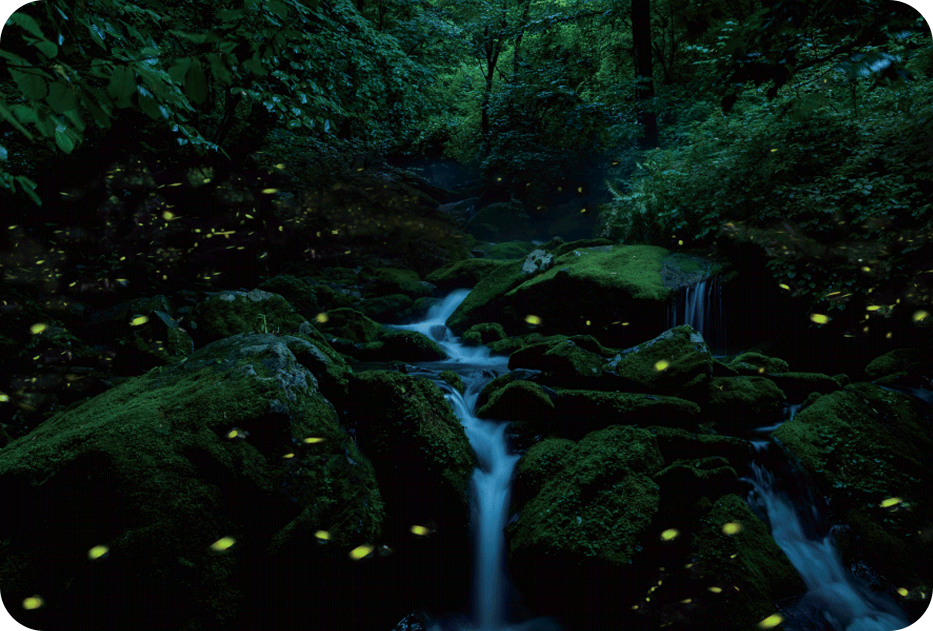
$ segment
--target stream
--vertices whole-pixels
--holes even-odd
[[[474,574],[471,619],[451,615],[431,622],[430,631],[559,631],[562,627],[551,618],[509,617],[518,609],[505,568],[506,544],[503,531],[507,522],[512,476],[519,455],[510,451],[505,423],[476,418],[475,405],[480,391],[492,378],[508,372],[508,357],[491,355],[487,347],[465,347],[444,324],[470,290],[456,290],[430,309],[423,321],[392,327],[417,331],[436,341],[449,356],[445,361],[420,363],[424,375],[440,385],[462,425],[479,462],[472,479],[472,519],[475,542]],[[891,597],[873,591],[865,580],[846,570],[834,545],[827,504],[774,440],[767,437],[778,425],[759,428],[751,440],[756,452],[745,480],[751,487],[747,502],[770,528],[775,540],[802,577],[808,592],[786,610],[784,628],[812,631],[892,631],[908,626],[907,618]],[[720,346],[724,345],[718,284],[703,282],[685,291],[670,312],[668,325],[690,324],[700,331],[715,336]],[[463,395],[436,376],[444,369],[454,370],[464,381]],[[787,405],[786,421],[793,417],[800,405]]]

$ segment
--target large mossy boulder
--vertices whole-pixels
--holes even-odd
[[[306,319],[293,308],[282,296],[257,289],[249,292],[241,291],[226,291],[210,294],[193,308],[184,324],[197,347],[237,334],[265,333],[280,334],[297,332],[300,326]]]
[[[0,452],[0,487],[5,507],[0,523],[0,588],[8,604],[38,595],[45,605],[37,609],[16,609],[19,619],[30,628],[162,629],[221,630],[260,620],[271,628],[285,628],[286,615],[303,628],[360,629],[389,617],[371,565],[354,561],[347,554],[357,546],[376,544],[384,521],[383,503],[372,466],[339,424],[334,407],[322,396],[316,379],[281,338],[268,334],[231,336],[198,349],[183,362],[149,371],[55,416]],[[373,603],[371,611],[345,607],[350,593]]]
[[[663,321],[663,302],[671,291],[665,284],[661,274],[667,250],[653,246],[603,245],[573,249],[553,258],[548,265],[532,265],[526,268],[524,260],[505,265],[479,282],[471,295],[448,320],[448,325],[458,335],[477,322],[500,322],[510,336],[527,331],[530,324],[544,334],[591,334],[605,344],[621,347],[657,333],[657,322]]]
[[[559,436],[578,440],[592,431],[613,425],[662,426],[678,427],[695,430],[700,414],[700,408],[696,403],[674,397],[637,393],[609,392],[586,390],[562,390],[557,392],[554,404],[556,421],[553,431]]]
[[[542,341],[528,344],[509,355],[509,369],[527,369],[541,371],[548,384],[556,387],[579,388],[598,388],[603,374],[603,365],[613,353],[590,336],[552,336]]]
[[[929,387],[930,380],[933,376],[933,359],[927,353],[915,348],[900,348],[891,351],[874,359],[865,367],[864,372],[871,380],[879,385],[888,386]]]
[[[709,419],[721,433],[733,434],[776,423],[781,420],[786,396],[770,379],[756,376],[740,376],[738,377],[714,377],[710,383],[708,400],[704,407],[704,411]]]
[[[871,384],[857,383],[820,397],[775,431],[773,436],[784,444],[814,478],[842,522],[850,525],[858,540],[843,542],[842,551],[850,561],[861,555],[868,564],[897,585],[929,589],[932,580],[929,563],[933,549],[929,535],[933,526],[933,504],[929,500],[933,477],[930,455],[933,451],[933,429],[912,397]]]
[[[713,359],[708,346],[699,333],[689,325],[683,325],[669,330],[649,341],[621,352],[611,359],[603,368],[605,375],[617,378],[626,390],[676,396],[700,403],[705,403],[713,370]]]
[[[801,403],[812,393],[825,394],[838,390],[843,386],[836,378],[821,373],[785,372],[783,373],[769,374],[768,379],[774,383],[785,394],[787,402],[792,404]]]
[[[462,604],[450,601],[451,595],[464,598],[469,592],[469,581],[462,573],[439,583],[436,576],[449,573],[449,567],[469,568],[469,487],[476,460],[462,425],[438,386],[426,378],[379,370],[360,373],[351,381],[348,420],[362,449],[372,461],[387,508],[385,536],[395,553],[399,566],[396,580],[404,582],[406,593],[423,598],[421,603],[408,602],[411,607],[424,606],[441,611]],[[412,527],[428,528],[430,536],[420,538],[412,534]]]
[[[646,430],[624,426],[613,426],[589,434],[578,443],[565,439],[547,439],[531,447],[518,463],[512,509],[518,513],[506,530],[512,576],[531,607],[540,612],[579,621],[582,628],[600,629],[611,628],[621,620],[621,608],[630,603],[619,595],[631,594],[638,577],[639,554],[659,506],[659,488],[650,476],[664,465],[653,435]]]
[[[805,591],[805,586],[797,571],[774,540],[767,527],[751,510],[746,502],[735,494],[727,494],[717,499],[700,519],[690,544],[693,554],[691,572],[693,580],[701,591],[695,605],[706,609],[702,616],[707,627],[732,631],[744,631],[757,628],[759,623],[776,612],[775,603],[799,595]]]
[[[428,274],[425,279],[436,286],[439,291],[447,292],[463,288],[472,288],[490,273],[502,266],[502,261],[485,258],[472,258],[453,262]]]

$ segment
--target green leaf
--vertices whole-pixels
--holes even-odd
[[[33,35],[40,38],[45,39],[45,37],[38,25],[32,17],[26,14],[20,13],[15,13],[8,19],[7,24],[14,24],[19,26]]]
[[[99,125],[104,128],[110,128],[110,118],[109,111],[111,103],[103,92],[94,88],[88,88],[88,92],[81,92],[81,101],[83,105],[91,114]],[[106,107],[108,111],[105,111],[102,106]]]
[[[126,66],[119,66],[114,69],[108,88],[108,93],[113,99],[117,107],[121,108],[130,107],[132,103],[131,98],[136,91],[136,79],[134,70]]]
[[[63,113],[67,111],[75,109],[77,105],[77,99],[74,87],[60,82],[56,82],[51,85],[47,101],[52,108],[57,113]]]
[[[184,84],[186,74],[192,62],[191,58],[184,58],[177,61],[168,71],[170,79],[180,85]]]
[[[64,124],[60,123],[55,127],[55,136],[54,138],[57,146],[68,155],[75,147],[77,138],[73,131],[69,130]]]
[[[49,59],[53,58],[57,55],[58,47],[54,43],[47,40],[43,40],[36,42],[34,44],[39,51]]]
[[[24,191],[36,204],[41,206],[41,201],[35,192],[36,184],[30,179],[24,176],[16,176],[15,179]]]
[[[22,133],[31,141],[34,140],[34,136],[23,126],[17,118],[6,106],[5,102],[0,102],[0,115]]]
[[[199,63],[193,63],[189,69],[185,78],[185,94],[192,99],[195,103],[200,104],[206,100],[207,94],[207,84],[206,77]]]
[[[140,109],[150,117],[155,120],[162,120],[162,114],[159,108],[158,102],[153,98],[146,96],[140,95],[139,102]]]
[[[39,75],[36,70],[25,72],[18,70],[10,69],[10,73],[20,90],[29,98],[34,101],[38,101],[44,99],[47,93],[47,85],[45,79]]]

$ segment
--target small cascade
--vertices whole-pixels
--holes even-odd
[[[790,613],[792,618],[797,615],[805,619],[821,616],[833,631],[894,631],[908,626],[907,618],[891,597],[873,591],[865,581],[847,571],[833,542],[825,502],[799,470],[794,468],[780,447],[773,441],[758,440],[752,442],[756,452],[747,481],[753,486],[747,501],[768,525],[775,540],[798,571],[807,587],[807,593]]]
[[[712,277],[682,289],[675,302],[668,306],[666,328],[670,328],[684,324],[689,324],[701,334],[715,355],[725,354],[726,344],[725,325],[723,315],[721,290],[719,278]]]
[[[457,290],[430,309],[422,321],[392,327],[420,332],[435,340],[449,357],[445,360],[420,364],[430,370],[424,376],[435,377],[437,371],[448,369],[458,372],[464,384],[464,394],[442,381],[434,379],[446,394],[455,414],[461,421],[478,463],[471,480],[472,510],[475,544],[472,621],[468,623],[452,618],[440,620],[431,627],[431,631],[469,630],[474,631],[561,631],[561,627],[550,618],[535,618],[515,624],[507,619],[510,583],[505,570],[506,545],[504,531],[508,515],[512,475],[519,456],[510,452],[506,433],[507,423],[480,419],[475,414],[476,401],[484,385],[495,376],[508,371],[508,357],[491,355],[486,347],[467,347],[447,328],[445,322],[467,296],[470,290]]]

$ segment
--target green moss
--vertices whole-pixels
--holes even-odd
[[[786,361],[776,358],[769,357],[760,353],[748,352],[735,357],[728,365],[742,374],[749,375],[768,373],[784,373],[789,371],[789,366]]]
[[[510,289],[524,281],[528,277],[521,270],[521,263],[516,261],[504,264],[490,273],[478,283],[448,319],[446,324],[455,334],[460,335],[475,323],[497,321],[501,315],[504,295]]]
[[[554,404],[538,384],[520,380],[509,383],[504,387],[493,391],[486,402],[477,411],[477,416],[484,418],[494,418],[500,420],[521,420],[534,422],[535,425],[547,425],[554,413]]]
[[[754,376],[742,376],[740,377],[713,377],[709,387],[709,396],[705,410],[716,424],[718,428],[726,433],[780,421],[786,396],[770,379]]]
[[[571,438],[578,438],[591,431],[615,424],[650,426],[662,425],[695,429],[701,409],[696,403],[673,397],[633,393],[607,392],[588,390],[563,390],[557,393],[556,408],[557,425],[555,430],[559,435]]]
[[[509,543],[512,556],[525,557],[526,562],[539,555],[556,554],[566,558],[597,557],[616,566],[626,566],[641,548],[641,537],[650,526],[658,507],[659,493],[657,485],[646,475],[657,471],[663,463],[651,433],[631,427],[614,426],[588,435],[576,445],[569,441],[549,440],[530,449],[519,464],[518,475],[535,477],[541,484],[540,489],[522,506],[519,519],[509,527]],[[533,483],[524,482],[529,489]]]
[[[479,243],[473,249],[481,251],[486,259],[501,260],[511,260],[524,259],[527,254],[534,250],[537,246],[533,243],[529,241],[508,241],[499,243]]]
[[[448,291],[459,288],[471,288],[493,271],[497,269],[502,265],[502,261],[486,258],[475,258],[452,262],[432,272],[426,277],[427,281],[437,286],[439,290]]]
[[[908,372],[922,361],[922,353],[918,349],[908,348],[902,348],[893,350],[872,360],[865,368],[865,372],[868,377],[873,380],[886,376],[902,372]]]
[[[766,526],[752,512],[745,501],[733,494],[727,494],[716,500],[707,514],[702,517],[694,535],[691,547],[694,555],[692,571],[701,586],[719,588],[715,598],[709,621],[720,628],[738,631],[754,628],[756,624],[775,612],[774,602],[801,593],[805,588],[800,576],[771,536]],[[723,531],[726,524],[737,524],[741,530],[731,535]]]
[[[870,384],[858,383],[820,397],[773,433],[815,478],[823,492],[832,499],[834,507],[862,539],[865,557],[873,567],[898,584],[910,585],[929,580],[929,572],[918,560],[930,551],[930,543],[921,539],[918,533],[933,524],[933,509],[924,498],[933,481],[933,474],[928,455],[933,449],[933,436],[909,397]],[[900,498],[901,502],[890,509],[880,504],[888,498]]]
[[[305,320],[282,296],[259,290],[255,290],[251,292],[229,291],[212,294],[193,308],[190,318],[195,326],[188,328],[191,335],[198,346],[234,335],[244,333],[272,333],[279,334],[295,332]]]
[[[367,292],[376,296],[385,296],[395,294],[403,294],[413,298],[427,296],[433,292],[433,286],[422,281],[415,271],[393,268],[378,268],[371,272],[371,285]]]
[[[497,323],[480,323],[472,326],[463,334],[462,339],[470,345],[488,345],[506,338],[505,332],[501,325]]]
[[[452,370],[444,370],[439,373],[439,377],[463,395],[464,392],[464,385],[461,376]]]
[[[376,342],[383,328],[383,326],[356,310],[348,308],[340,308],[328,311],[317,320],[316,327],[326,335],[331,335],[360,344]]]
[[[307,280],[284,274],[265,280],[259,285],[257,289],[280,295],[288,301],[296,311],[306,319],[312,322],[323,309],[333,292],[330,288],[320,285],[312,286]]]

